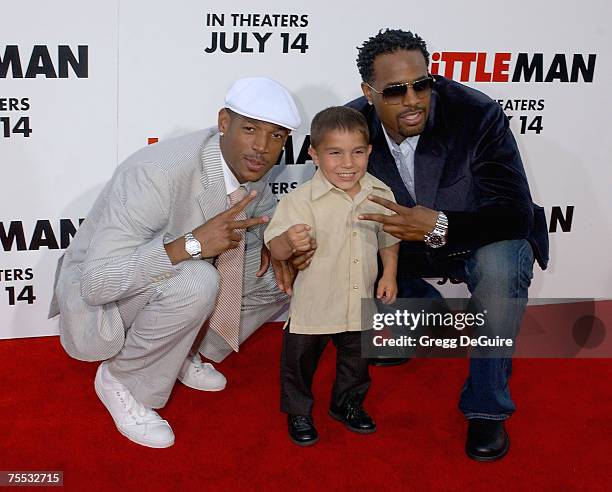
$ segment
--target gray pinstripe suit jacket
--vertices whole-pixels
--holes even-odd
[[[60,315],[60,340],[68,354],[80,360],[104,360],[116,354],[124,344],[125,330],[115,301],[137,295],[155,283],[175,275],[176,271],[166,254],[163,244],[183,235],[226,209],[226,194],[220,158],[219,136],[216,128],[210,128],[140,149],[120,165],[95,202],[93,207],[58,264],[50,316]],[[270,215],[277,204],[265,178],[249,185],[259,193],[246,209],[246,216]],[[258,264],[264,226],[257,226],[247,230],[245,264]],[[272,283],[273,275],[266,275]]]

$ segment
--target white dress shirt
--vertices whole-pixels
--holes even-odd
[[[402,180],[411,196],[416,201],[414,178],[414,157],[415,151],[420,135],[405,138],[399,145],[392,140],[387,133],[383,125],[381,124],[385,137],[392,155],[395,161]]]
[[[224,158],[222,153],[220,151],[221,157],[221,162],[223,173],[226,192],[228,196],[239,188],[241,185],[229,167]]]

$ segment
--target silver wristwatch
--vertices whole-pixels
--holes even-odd
[[[447,241],[448,218],[444,213],[440,211],[438,215],[434,229],[429,233],[424,235],[424,241],[426,245],[432,248],[439,248],[445,245]]]
[[[187,232],[184,237],[185,241],[185,248],[186,252],[190,255],[192,259],[196,259],[198,260],[202,259],[201,248],[201,243],[195,238],[191,232]]]

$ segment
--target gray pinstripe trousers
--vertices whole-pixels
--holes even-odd
[[[109,371],[127,387],[139,402],[152,408],[161,408],[166,404],[183,362],[187,356],[204,322],[212,313],[218,290],[218,274],[216,269],[206,261],[188,260],[177,265],[178,274],[155,284],[141,294],[117,301],[117,305],[126,331],[125,345],[109,362]],[[262,278],[254,277],[259,265],[259,250],[251,249],[245,256],[244,278],[241,322],[239,339],[241,344],[260,326],[278,312],[288,302],[288,298],[277,289],[271,267]],[[214,331],[208,330],[199,350],[208,359],[219,362],[232,352],[231,347]]]

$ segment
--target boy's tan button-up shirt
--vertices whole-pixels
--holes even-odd
[[[391,211],[367,199],[369,193],[394,201],[393,192],[382,182],[367,172],[360,181],[361,190],[352,200],[347,193],[330,184],[319,169],[312,178],[281,199],[272,218],[265,231],[264,238],[266,244],[295,224],[306,224],[312,227],[310,233],[317,241],[317,248],[309,267],[299,272],[294,284],[289,313],[291,333],[304,334],[326,334],[361,330],[361,298],[373,298],[373,288],[378,273],[377,260],[377,251],[398,243],[398,239],[382,230],[382,224],[376,222],[359,220],[357,216],[367,213],[381,213],[391,215]]]

